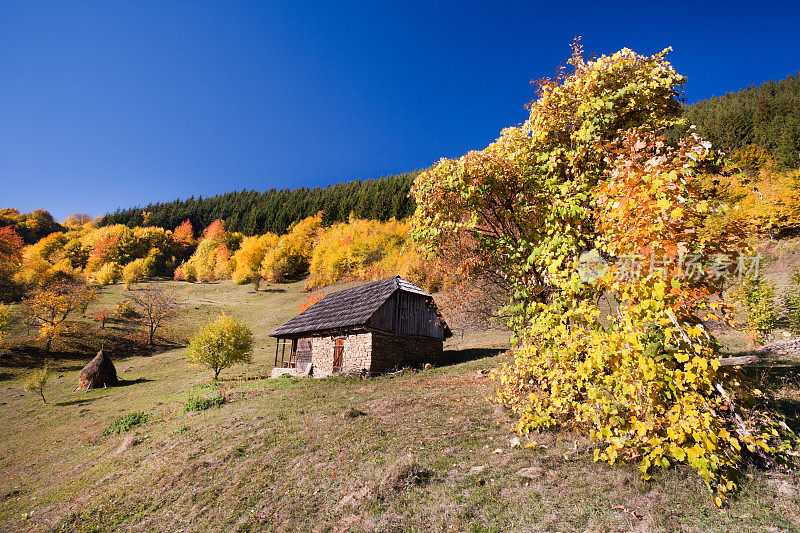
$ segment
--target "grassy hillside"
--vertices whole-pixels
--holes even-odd
[[[257,346],[254,365],[224,372],[221,387],[230,401],[219,408],[187,413],[183,408],[189,395],[213,392],[209,373],[185,366],[180,345],[149,355],[129,343],[112,352],[123,386],[74,394],[78,371],[98,347],[76,337],[65,348],[48,394],[49,406],[20,390],[30,354],[15,348],[2,354],[0,399],[0,528],[8,530],[98,531],[115,529],[190,530],[360,531],[663,530],[709,531],[800,530],[800,475],[750,471],[740,494],[724,510],[715,509],[701,480],[687,467],[657,473],[653,482],[641,482],[636,466],[609,466],[592,462],[587,443],[566,432],[533,435],[512,446],[514,421],[505,410],[488,401],[495,387],[486,372],[497,366],[508,337],[493,331],[450,340],[445,348],[454,364],[432,370],[371,379],[264,380],[272,364],[273,347],[266,334],[294,313],[305,296],[299,283],[275,286],[259,292],[227,282],[202,284],[164,282],[180,295],[185,310],[164,334],[181,344],[198,325],[224,310],[253,327]],[[150,414],[148,422],[120,435],[101,435],[115,417],[138,411]],[[126,293],[120,286],[106,287],[98,306],[113,307]],[[798,384],[784,380],[785,395],[798,395]],[[784,367],[790,376],[798,361],[788,361]]]

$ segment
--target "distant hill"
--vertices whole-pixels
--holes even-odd
[[[216,219],[223,219],[228,230],[241,232],[247,235],[262,234],[268,231],[283,235],[292,224],[321,210],[325,224],[347,221],[351,213],[360,218],[385,221],[391,218],[401,219],[412,215],[415,209],[415,202],[409,195],[411,185],[418,171],[369,180],[355,180],[331,185],[323,188],[271,189],[265,192],[251,191],[232,192],[207,198],[199,197],[124,209],[102,216],[100,225],[124,224],[130,227],[149,225],[172,229],[188,219],[197,233]]]
[[[719,97],[713,97],[685,107],[684,114],[689,121],[697,126],[698,133],[725,151],[731,151],[749,144],[755,144],[768,149],[778,164],[785,168],[796,168],[800,166],[800,72],[779,81],[771,81],[736,92],[731,92]]]

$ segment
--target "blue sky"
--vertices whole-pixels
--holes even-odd
[[[571,38],[581,34],[586,52],[601,54],[627,47],[648,55],[672,45],[671,62],[689,78],[685,97],[691,102],[800,71],[800,3],[674,2],[375,2],[118,2],[20,2],[0,0],[0,207],[12,206],[24,211],[44,207],[60,219],[77,210],[97,216],[120,207],[237,190],[323,185],[342,180],[376,177],[425,167],[442,157],[453,157],[488,145],[503,127],[525,120],[524,104],[533,98],[530,80],[552,74],[568,55]]]

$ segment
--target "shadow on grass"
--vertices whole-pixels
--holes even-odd
[[[493,357],[502,353],[507,350],[500,348],[469,348],[471,349],[453,350],[444,350],[442,357],[440,360],[440,365],[452,365],[489,357]]]
[[[122,387],[155,381],[155,380],[144,378],[139,378],[132,380],[126,380],[120,379],[115,387]]]
[[[773,398],[771,402],[772,407],[785,417],[786,424],[795,432],[800,432],[800,362],[794,360],[778,358],[774,359],[765,359],[757,363],[741,367],[742,374],[751,380],[757,387],[767,391],[769,396]]]
[[[796,433],[800,433],[800,402],[788,399],[783,399],[779,400],[776,400],[775,403],[779,411],[785,418],[786,424]]]
[[[94,401],[98,399],[98,397],[86,396],[81,398],[77,398],[73,400],[58,402],[53,405],[60,406],[80,406],[85,405]]]
[[[56,361],[60,363],[59,371],[79,370],[96,356],[102,343],[104,352],[110,356],[113,361],[124,360],[130,357],[150,356],[185,346],[185,343],[171,342],[158,336],[156,340],[157,344],[149,346],[141,334],[135,332],[126,336],[112,337],[106,338],[104,342],[96,338],[92,338],[86,335],[66,335],[58,340],[57,348],[47,352],[39,346],[33,343],[11,347],[0,360],[0,367],[13,368],[39,368],[47,361]]]

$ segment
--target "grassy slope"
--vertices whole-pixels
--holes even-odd
[[[751,472],[741,493],[727,509],[715,510],[701,481],[689,468],[675,468],[656,474],[654,482],[640,482],[636,466],[608,466],[591,462],[591,452],[574,453],[584,444],[571,433],[537,434],[537,449],[510,448],[514,419],[486,399],[493,394],[493,382],[480,372],[495,367],[503,356],[472,359],[482,353],[471,348],[504,344],[502,335],[481,334],[451,343],[452,356],[466,361],[425,372],[364,380],[236,380],[223,386],[240,393],[231,404],[195,414],[182,410],[189,392],[208,381],[208,373],[184,365],[181,347],[155,355],[113,354],[120,377],[134,383],[86,394],[72,392],[83,360],[65,358],[49,389],[50,406],[21,391],[23,370],[6,363],[0,386],[0,528],[14,530],[57,529],[346,530],[632,530],[760,530],[769,527],[800,530],[799,476]],[[182,340],[200,323],[225,310],[250,324],[256,335],[255,364],[227,371],[228,378],[265,376],[273,362],[267,332],[293,314],[304,297],[299,283],[257,293],[228,283],[196,285],[169,283],[184,301],[184,311],[166,334]],[[113,417],[139,410],[151,414],[150,420],[127,435],[100,436]],[[106,288],[99,306],[111,307],[125,294],[120,287]],[[131,434],[138,443],[125,450],[119,446]],[[2,362],[12,361],[14,353],[4,355]]]

